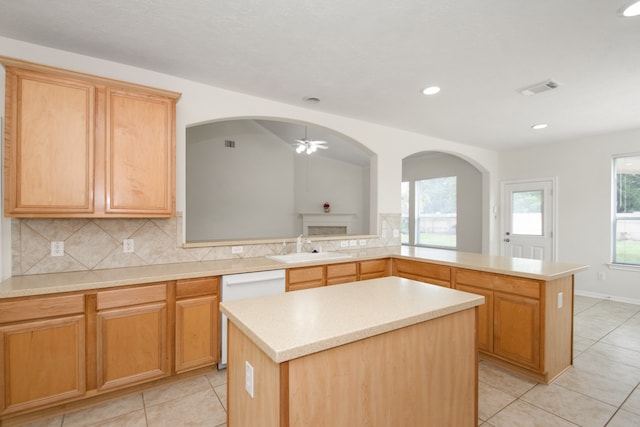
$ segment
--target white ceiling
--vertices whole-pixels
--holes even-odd
[[[500,150],[614,131],[640,128],[640,17],[622,19],[616,13],[628,0],[261,0],[0,0],[0,36],[11,38],[145,68],[249,94],[469,144]],[[559,89],[529,97],[519,94],[519,89],[550,78],[560,83]],[[434,84],[441,86],[443,91],[429,98],[421,94],[421,89]],[[321,98],[319,105],[303,104],[305,95]],[[547,121],[549,128],[533,132],[530,125]]]

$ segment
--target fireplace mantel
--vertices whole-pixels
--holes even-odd
[[[356,214],[353,213],[299,213],[302,217],[302,234],[307,235],[344,234],[351,234],[351,223]],[[324,232],[315,232],[321,229]]]

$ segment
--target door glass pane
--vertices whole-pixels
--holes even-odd
[[[543,224],[543,190],[537,190],[535,191],[521,191],[512,193],[512,204],[511,233],[517,235],[529,235],[542,236]]]
[[[456,236],[457,220],[457,177],[450,177],[436,178],[416,181],[416,244],[423,245],[455,248],[457,244]]]

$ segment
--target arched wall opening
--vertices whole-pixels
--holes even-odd
[[[481,253],[488,244],[488,238],[482,230],[488,229],[489,211],[488,193],[485,189],[488,185],[487,173],[473,163],[457,155],[438,151],[426,151],[413,154],[404,158],[402,162],[402,182],[407,190],[402,215],[402,244],[439,247],[467,252]],[[419,194],[421,185],[426,181],[448,185],[455,185],[455,200],[445,203],[447,187],[431,193],[436,200],[426,201],[427,194]],[[419,206],[433,205],[435,212],[420,212]]]

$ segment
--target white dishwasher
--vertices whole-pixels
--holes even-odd
[[[285,269],[275,270],[247,273],[242,273],[222,276],[221,301],[230,301],[262,296],[285,293]],[[224,368],[227,364],[227,316],[221,313],[221,360],[217,367]]]

